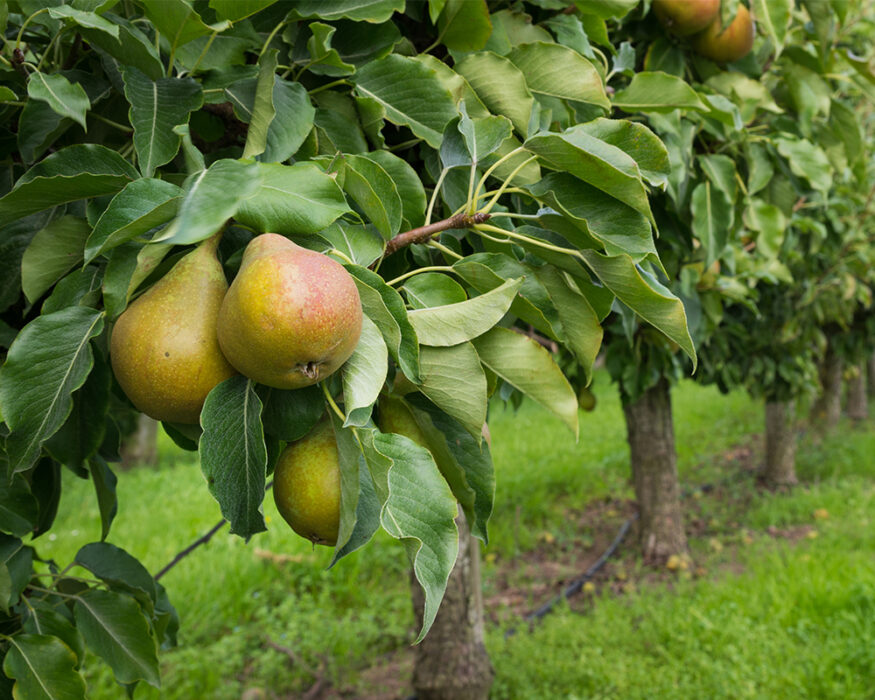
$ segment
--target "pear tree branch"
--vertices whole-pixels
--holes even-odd
[[[409,230],[399,234],[387,242],[384,257],[388,256],[409,245],[426,242],[432,236],[443,231],[451,229],[465,229],[484,222],[490,218],[489,213],[479,212],[470,215],[463,212],[443,220]]]

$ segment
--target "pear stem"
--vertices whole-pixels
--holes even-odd
[[[387,257],[400,249],[416,243],[424,243],[432,236],[443,231],[451,229],[465,229],[483,223],[491,217],[488,213],[478,212],[470,215],[460,212],[449,218],[409,230],[399,234],[387,242],[383,258]]]

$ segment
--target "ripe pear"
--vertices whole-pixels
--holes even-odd
[[[696,52],[705,57],[717,62],[731,62],[739,60],[748,54],[753,46],[755,34],[755,25],[747,8],[739,3],[737,13],[733,21],[725,29],[719,16],[702,32],[693,38],[693,47]]]
[[[653,0],[653,10],[660,22],[674,34],[681,37],[689,36],[705,29],[716,19],[720,10],[720,0]]]
[[[282,389],[295,389],[314,384],[336,371],[350,356],[358,343],[362,322],[362,307],[356,286],[352,278],[340,264],[325,255],[300,247],[283,236],[268,233],[257,236],[246,247],[240,269],[225,298],[219,314],[218,331],[219,343],[226,357],[239,372],[261,384]]]
[[[332,546],[336,544],[339,526],[341,493],[339,460],[335,435],[329,418],[323,418],[306,437],[287,446],[278,459],[274,473],[273,496],[280,514],[297,534],[317,544]]]
[[[197,425],[205,398],[214,386],[236,374],[220,350],[216,333],[219,310],[228,287],[221,265],[216,256],[219,237],[215,236],[181,259],[165,276],[131,304],[117,319],[111,335],[110,354],[113,371],[123,391],[139,410],[158,420]]]

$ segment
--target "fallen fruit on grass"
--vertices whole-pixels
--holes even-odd
[[[215,255],[219,237],[213,237],[185,256],[159,281],[130,305],[119,317],[113,327],[110,344],[110,355],[113,371],[121,387],[136,408],[157,420],[197,425],[205,398],[212,388],[237,373],[221,352],[216,335],[219,310],[228,287],[221,265]]]
[[[696,52],[705,57],[717,62],[731,62],[739,60],[748,54],[753,47],[755,32],[755,25],[747,8],[739,3],[737,14],[731,23],[724,28],[719,16],[703,31],[693,38],[693,47]]]
[[[238,371],[257,382],[279,389],[294,389],[312,385],[335,372],[350,356],[358,343],[362,322],[362,308],[357,288],[351,276],[340,264],[325,255],[308,250],[277,234],[262,234],[251,241],[245,250],[240,269],[226,296],[219,314],[218,339],[225,356]]]
[[[720,10],[720,0],[653,0],[653,10],[660,22],[674,34],[681,37],[689,36],[705,29],[717,18]]]
[[[273,496],[279,512],[296,533],[317,544],[332,546],[336,544],[339,526],[341,493],[339,460],[335,435],[329,418],[323,418],[306,437],[287,446],[278,459],[274,473]]]

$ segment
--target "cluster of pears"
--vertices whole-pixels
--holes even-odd
[[[229,288],[216,253],[219,237],[213,236],[181,259],[165,276],[131,304],[116,320],[110,343],[111,366],[122,389],[138,409],[157,420],[197,425],[205,398],[212,388],[238,372],[257,382],[280,389],[293,389],[311,385],[336,371],[354,351],[361,331],[362,309],[355,282],[341,265],[325,255],[302,248],[283,236],[264,233],[254,238],[245,249],[239,272]]]
[[[692,47],[699,54],[714,61],[721,62],[734,62],[746,56],[752,50],[755,34],[755,27],[749,11],[745,5],[739,3],[737,12],[733,21],[724,27],[720,15],[721,0],[653,0],[653,10],[659,20],[674,34],[681,37],[691,37]]]

